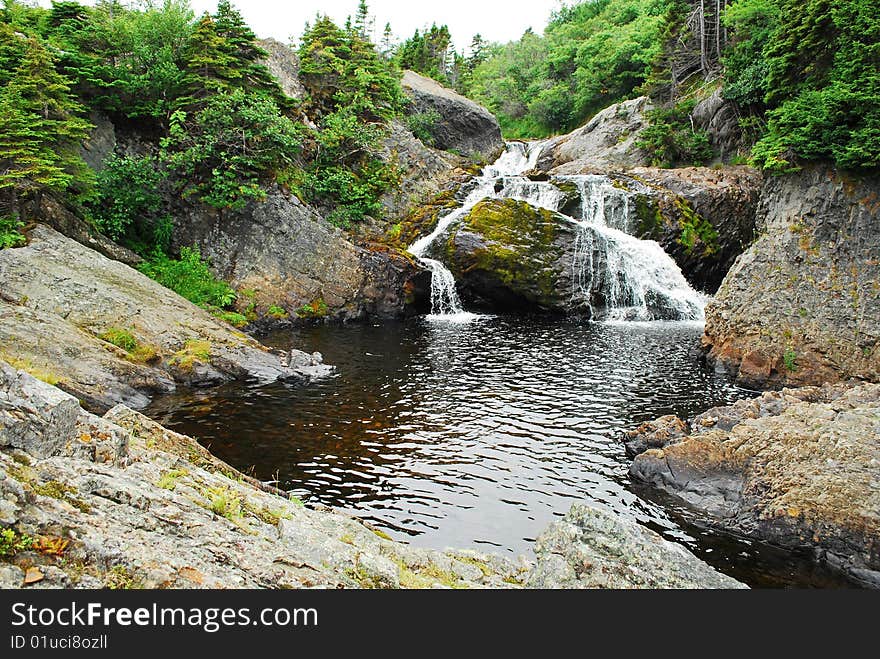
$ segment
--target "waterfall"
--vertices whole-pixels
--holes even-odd
[[[675,262],[657,242],[641,240],[629,234],[635,229],[632,194],[615,184],[611,178],[601,175],[568,175],[555,178],[556,183],[574,185],[579,203],[574,217],[560,214],[561,221],[572,222],[574,230],[571,309],[583,311],[596,320],[623,321],[686,320],[703,321],[706,297],[691,288]],[[442,318],[466,320],[474,316],[464,312],[452,274],[444,264],[427,256],[431,246],[480,201],[487,198],[516,199],[557,213],[570,207],[572,196],[553,182],[533,181],[521,174],[535,168],[545,142],[527,143],[510,142],[500,158],[472,182],[470,191],[461,206],[441,217],[433,231],[414,242],[408,249],[432,272],[431,295],[432,316]]]
[[[572,307],[589,311],[592,318],[616,321],[686,320],[703,321],[706,297],[691,288],[675,262],[656,241],[641,240],[629,234],[633,228],[630,193],[615,186],[609,177],[589,175],[559,177],[577,184],[581,201],[581,218],[572,220],[577,227],[572,264]],[[601,309],[594,309],[592,300],[597,299],[602,302]]]
[[[455,222],[462,217],[482,199],[499,196],[494,192],[499,179],[519,174],[535,167],[544,143],[527,144],[519,142],[509,143],[503,155],[492,165],[485,167],[480,177],[476,179],[474,187],[461,206],[440,218],[434,230],[429,234],[415,241],[407,250],[418,259],[432,272],[431,289],[431,301],[432,315],[467,320],[471,315],[465,313],[459,298],[452,273],[441,262],[424,256],[432,244]]]

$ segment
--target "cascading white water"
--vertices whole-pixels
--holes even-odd
[[[505,177],[517,175],[534,167],[540,154],[542,143],[527,144],[514,142],[508,144],[504,153],[494,164],[486,167],[475,183],[474,187],[461,206],[440,218],[436,227],[431,233],[415,241],[407,250],[418,259],[432,272],[431,289],[431,299],[432,315],[468,320],[471,316],[464,311],[457,292],[453,275],[441,262],[425,257],[426,252],[435,241],[440,236],[455,222],[462,217],[480,201],[486,198],[498,196],[495,191],[496,183]]]
[[[657,242],[640,240],[629,234],[633,229],[632,194],[616,186],[609,177],[598,175],[559,176],[557,180],[575,184],[580,202],[580,217],[561,216],[576,226],[572,270],[572,308],[589,311],[591,317],[598,320],[648,321],[653,320],[702,320],[706,298],[691,288],[675,262]],[[432,314],[439,317],[466,320],[474,316],[465,313],[459,298],[452,273],[439,261],[425,256],[432,244],[480,201],[487,198],[506,198],[524,201],[534,206],[558,212],[570,202],[570,195],[553,183],[533,181],[521,174],[534,168],[545,143],[509,143],[506,150],[494,164],[485,168],[461,206],[441,217],[434,230],[411,245],[408,251],[420,259],[432,272],[431,297]]]

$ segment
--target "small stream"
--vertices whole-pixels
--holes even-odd
[[[306,327],[269,336],[269,345],[321,352],[338,369],[333,377],[307,386],[284,384],[250,387],[237,383],[218,389],[169,396],[156,400],[147,413],[173,429],[195,436],[218,456],[264,480],[275,480],[310,503],[332,505],[366,518],[396,538],[425,548],[469,547],[485,551],[530,554],[535,536],[575,501],[589,502],[640,522],[685,545],[723,571],[756,586],[839,586],[845,582],[803,557],[700,530],[669,502],[632,488],[620,433],[639,423],[670,412],[686,417],[746,394],[699,363],[697,348],[701,325],[687,322],[580,323],[561,319],[498,316],[456,323],[430,317],[379,325]]]

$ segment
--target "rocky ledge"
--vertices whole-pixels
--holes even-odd
[[[60,386],[94,410],[105,411],[119,402],[137,408],[147,405],[150,394],[172,391],[177,384],[205,386],[235,379],[269,380],[314,378],[330,371],[318,357],[295,351],[287,355],[277,354],[125,264],[111,260],[42,224],[28,232],[28,246],[0,251],[0,357],[50,383]]]
[[[170,431],[131,409],[119,405],[100,418],[83,410],[75,398],[0,361],[0,588],[522,588],[594,587],[605,588],[729,588],[741,585],[715,572],[690,553],[637,526],[600,511],[575,506],[565,519],[553,525],[538,543],[537,564],[461,550],[438,551],[408,547],[355,518],[327,509],[313,509],[216,459],[191,438]]]
[[[817,559],[841,570],[857,583],[880,588],[880,384],[837,384],[764,393],[761,397],[710,410],[687,422],[669,415],[626,434],[627,452],[636,456],[629,471],[632,478],[670,493],[685,502],[701,520],[718,529],[787,548],[813,550]]]

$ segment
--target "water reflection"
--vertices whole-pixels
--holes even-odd
[[[313,327],[270,337],[272,345],[322,352],[339,371],[321,384],[304,387],[281,384],[251,388],[234,385],[206,392],[167,397],[157,401],[148,413],[178,430],[193,435],[223,459],[266,480],[276,478],[308,500],[346,509],[419,546],[496,548],[528,554],[535,535],[574,501],[586,500],[649,525],[705,554],[728,571],[757,583],[776,584],[783,580],[817,584],[822,578],[813,574],[790,577],[780,559],[742,544],[718,552],[720,540],[670,515],[668,506],[634,492],[627,476],[628,463],[619,440],[621,430],[666,413],[687,416],[743,396],[731,383],[699,365],[696,351],[700,328],[692,324],[668,323],[607,325],[540,319],[484,317],[463,324],[420,319],[404,324],[349,327]]]

